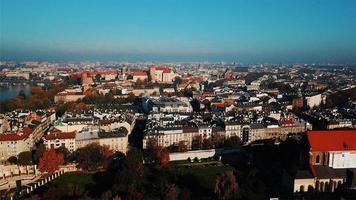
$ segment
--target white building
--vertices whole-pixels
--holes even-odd
[[[55,131],[55,132],[48,134],[50,135],[46,135],[42,138],[44,139],[44,143],[47,149],[54,148],[52,149],[56,149],[60,147],[64,147],[68,149],[70,152],[74,152],[76,150],[75,137],[76,133],[74,132],[65,132]]]

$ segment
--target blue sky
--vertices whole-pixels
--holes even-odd
[[[200,61],[198,60],[257,62],[315,62],[356,63],[356,1],[352,0],[212,0],[107,0],[100,1],[81,0],[0,0],[1,4],[0,31],[0,59],[21,60],[106,60]]]

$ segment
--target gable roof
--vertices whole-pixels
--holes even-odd
[[[167,67],[156,67],[156,71],[162,71],[164,73],[170,73],[171,71],[171,69]]]
[[[147,76],[147,72],[145,71],[133,71],[132,74],[134,76]]]
[[[356,130],[327,130],[325,131],[308,131],[307,134],[308,140],[310,145],[311,151],[335,151],[356,150]]]
[[[75,139],[75,137],[76,133],[74,132],[55,132],[44,136],[45,140],[49,140],[64,139]]]
[[[30,136],[30,135],[32,132],[34,130],[29,127],[25,127],[24,129],[23,127],[22,133],[6,133],[0,134],[0,141],[14,141],[23,140]]]

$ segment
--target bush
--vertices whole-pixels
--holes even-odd
[[[17,164],[17,158],[18,157],[12,156],[10,157],[9,157],[7,161],[12,164]]]
[[[31,165],[33,164],[32,159],[32,153],[29,151],[24,151],[26,152],[21,152],[18,156],[17,164],[20,165]]]

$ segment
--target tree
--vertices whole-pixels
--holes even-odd
[[[216,133],[213,138],[213,143],[214,147],[219,147],[223,146],[225,140],[225,136],[223,134],[217,133]]]
[[[202,145],[203,139],[201,135],[197,135],[193,137],[192,144],[192,149],[194,150],[198,150],[202,148]]]
[[[26,95],[24,91],[25,90],[20,90],[18,95],[19,99],[24,100],[26,99]]]
[[[77,150],[75,153],[75,158],[78,164],[78,167],[90,171],[95,170],[102,165],[105,158],[105,152],[103,151],[106,151],[103,146],[100,145],[95,143],[92,143],[82,148]]]
[[[66,147],[62,146],[56,149],[57,154],[58,153],[62,153],[64,157],[64,161],[66,161],[67,163],[69,156],[70,152],[69,151]]]
[[[176,84],[177,85],[182,83],[183,81],[181,77],[180,76],[176,76],[174,79],[174,84]]]
[[[229,170],[217,175],[216,180],[215,187],[214,191],[218,199],[226,200],[231,199],[236,199],[237,197],[238,192],[239,188],[233,171],[231,170]]]
[[[130,92],[127,98],[125,99],[129,102],[134,102],[136,99],[136,97],[134,93]]]
[[[166,165],[169,161],[170,157],[169,159],[169,151],[166,147],[162,147],[160,146],[155,149],[155,156],[158,163],[162,165]]]
[[[59,166],[63,164],[64,164],[64,157],[63,153],[57,153],[55,149],[51,148],[51,149],[46,150],[43,154],[39,162],[39,167],[40,171],[45,172],[52,173],[59,169]]]
[[[198,99],[194,98],[191,102],[192,107],[194,112],[200,112],[201,111],[200,106],[200,101]]]
[[[178,151],[180,152],[184,152],[188,151],[188,147],[185,143],[184,141],[180,141],[178,144]]]
[[[176,200],[178,196],[177,191],[177,186],[173,184],[171,184],[167,186],[164,192],[164,196],[163,194],[164,198],[162,199],[169,200]]]
[[[96,74],[94,78],[95,82],[101,82],[101,77],[102,79],[101,74]]]
[[[113,194],[126,194],[130,196],[130,190],[133,189],[138,189],[142,186],[143,180],[144,171],[143,158],[142,152],[138,149],[134,148],[131,148],[127,153],[126,157],[124,157],[117,167],[116,171],[118,172],[115,176],[113,188],[112,187]],[[127,195],[125,199],[128,199]]]
[[[158,140],[151,138],[153,139],[149,139],[147,143],[147,148],[145,154],[146,160],[151,163],[157,163],[162,165],[166,165],[169,161],[169,151],[166,147],[158,146],[157,141]]]
[[[211,110],[211,102],[209,100],[205,99],[203,102],[204,106],[204,111],[206,112],[210,112]]]
[[[31,165],[33,164],[32,159],[32,153],[29,151],[25,151],[20,153],[19,152],[17,163],[19,165]]]
[[[31,88],[31,93],[30,91],[31,95],[41,96],[44,96],[45,92],[44,91],[41,87],[37,86],[35,86]]]
[[[36,148],[37,149],[33,151],[33,162],[34,164],[38,164],[40,159],[41,158],[43,154],[46,149],[45,145],[43,144],[38,144]]]
[[[107,169],[107,168],[109,165],[113,157],[114,153],[108,146],[104,145],[102,150],[103,152],[103,156],[104,158],[102,164],[103,168]]]
[[[210,139],[203,139],[202,145],[202,149],[206,150],[207,149],[211,149],[212,147],[212,143]]]
[[[241,139],[237,136],[233,136],[231,137],[226,140],[225,139],[224,147],[235,148],[240,147],[242,142],[241,143]]]
[[[17,157],[13,156],[12,156],[8,158],[7,161],[12,164],[17,164]]]

